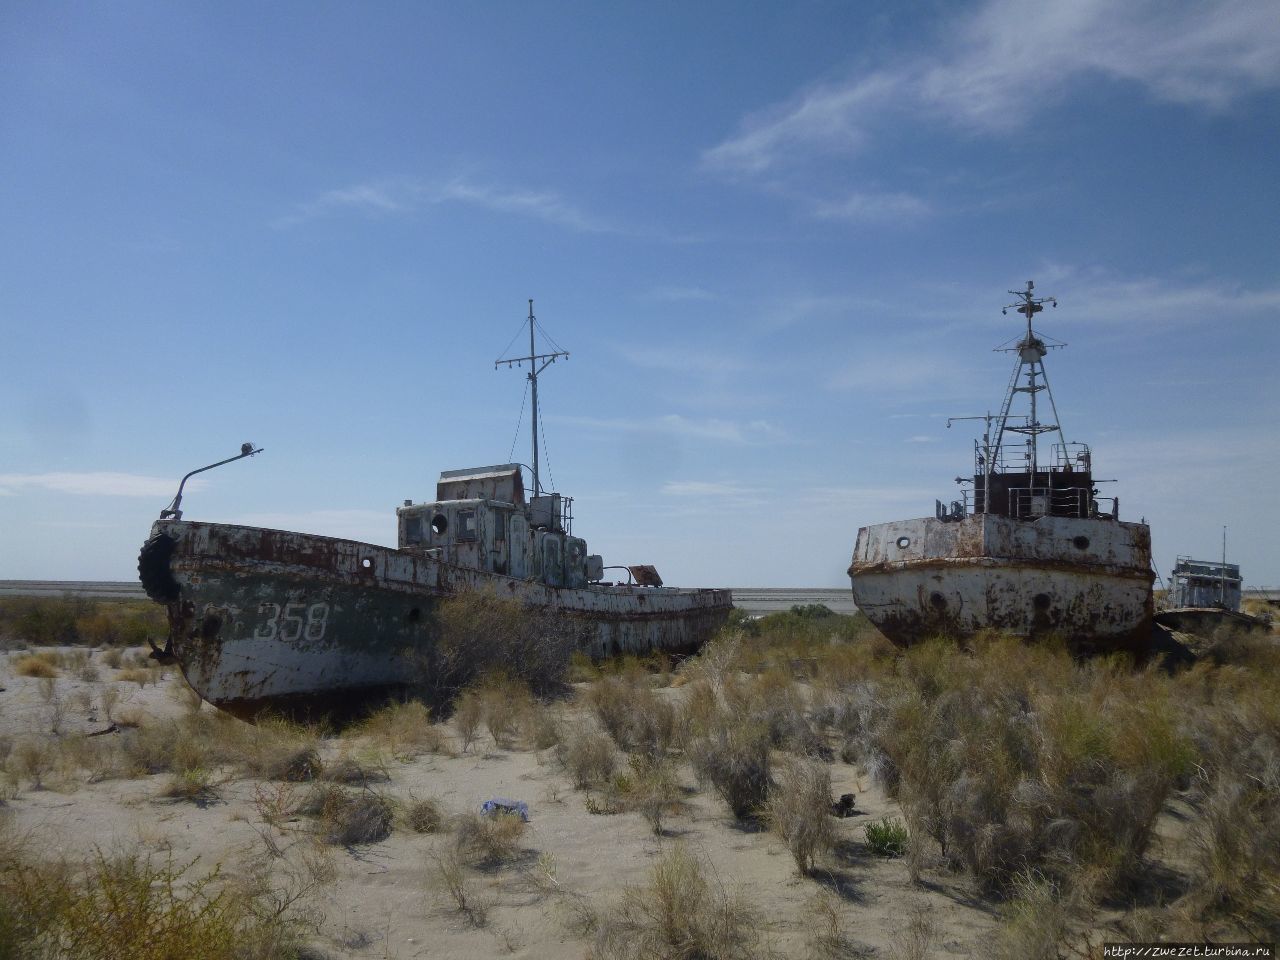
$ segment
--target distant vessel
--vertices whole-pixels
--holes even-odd
[[[1056,298],[1036,298],[1031,280],[1023,291],[1010,291],[1018,300],[1007,306],[1026,317],[1025,334],[999,348],[1018,357],[999,414],[948,420],[980,419],[986,423],[982,441],[975,441],[973,478],[957,478],[957,483],[972,483],[959,500],[935,503],[935,516],[864,526],[858,533],[849,573],[856,605],[891,641],[905,646],[936,635],[964,638],[988,627],[1026,637],[1059,635],[1079,650],[1141,649],[1149,645],[1153,608],[1150,532],[1147,524],[1120,521],[1117,499],[1111,498],[1108,510],[1101,508],[1089,446],[1065,441],[1042,360],[1050,349],[1066,345],[1049,341],[1032,328],[1032,318]],[[1025,396],[1029,410],[1015,414],[1014,405]],[[1040,437],[1058,435],[1047,451]],[[1046,400],[1053,422],[1041,422]]]
[[[1226,562],[1226,531],[1224,526],[1222,560],[1197,560],[1187,556],[1178,556],[1171,574],[1167,593],[1155,617],[1156,623],[1173,630],[1210,637],[1223,628],[1249,632],[1270,632],[1270,621],[1241,611],[1243,581],[1239,565]]]
[[[170,507],[161,513],[140,553],[139,576],[148,596],[167,607],[170,632],[165,647],[152,655],[177,665],[201,697],[230,712],[250,718],[265,709],[293,712],[342,711],[405,687],[431,658],[437,635],[432,611],[439,600],[462,591],[486,591],[562,617],[579,627],[584,651],[592,655],[694,650],[724,622],[733,604],[728,590],[668,588],[650,565],[627,567],[629,584],[604,582],[605,565],[572,530],[572,499],[543,489],[539,468],[537,376],[566,352],[536,352],[534,311],[529,301],[529,355],[495,363],[530,367],[533,437],[532,487],[527,497],[520,463],[441,472],[434,501],[398,507],[398,548],[295,532],[181,519],[182,486]],[[260,452],[246,443],[240,454],[203,470]]]

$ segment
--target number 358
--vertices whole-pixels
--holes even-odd
[[[288,643],[305,637],[309,642],[322,640],[326,631],[330,604],[323,602],[311,604],[292,602],[282,605],[272,602],[259,603],[258,613],[267,617],[254,633],[255,638],[268,641],[278,639]]]

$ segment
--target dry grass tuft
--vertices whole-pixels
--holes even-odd
[[[328,787],[319,793],[318,831],[325,842],[336,845],[348,846],[381,842],[391,834],[395,808],[387,798],[371,790],[351,792],[338,787]]]
[[[750,718],[721,715],[715,725],[706,735],[693,740],[687,750],[689,759],[700,782],[710,784],[739,819],[753,819],[763,812],[772,785],[769,731],[761,725],[752,723]]]
[[[629,760],[630,771],[615,777],[610,785],[605,805],[593,809],[588,805],[589,812],[617,812],[628,811],[640,813],[657,837],[663,834],[663,819],[666,815],[680,812],[685,808],[684,793],[671,762],[661,758],[656,759],[642,753],[632,755]]]
[[[613,741],[606,735],[587,725],[579,725],[566,733],[555,747],[557,760],[570,777],[575,787],[579,789],[606,782],[613,774],[616,767],[616,756]]]
[[[433,854],[431,858],[434,865],[434,878],[440,890],[453,904],[455,908],[473,927],[482,928],[487,925],[488,913],[490,902],[476,895],[467,880],[465,863],[456,850],[441,854]]]
[[[747,904],[723,890],[715,876],[679,843],[655,863],[647,886],[626,889],[620,902],[600,919],[589,956],[596,960],[636,960],[661,957],[718,960],[747,960],[763,954],[760,931]]]
[[[791,759],[783,765],[779,772],[777,789],[769,796],[764,809],[765,818],[772,830],[786,842],[800,874],[812,875],[818,860],[835,844],[836,834],[830,818],[831,800],[831,781],[829,768],[819,762],[802,759]]]
[[[25,855],[0,859],[0,956],[84,960],[125,957],[135,960],[167,960],[178,956],[198,960],[260,960],[294,955],[299,930],[292,902],[277,908],[251,891],[242,891],[223,882],[219,868],[193,875],[194,862],[182,865],[131,854],[110,858],[100,853],[88,865],[78,866],[63,862],[42,862]]]
[[[49,651],[40,652],[24,655],[17,658],[12,664],[12,669],[15,675],[27,677],[53,679],[60,675],[55,654]]]
[[[417,833],[436,833],[441,829],[445,821],[444,810],[439,800],[433,797],[419,798],[410,795],[409,800],[403,805],[402,812],[405,823],[411,830]]]
[[[670,703],[658,697],[648,685],[645,674],[641,673],[625,677],[606,677],[588,689],[586,699],[600,725],[623,751],[637,751],[652,757],[663,756],[671,746],[676,731],[676,710]]]
[[[500,813],[491,816],[471,813],[461,815],[454,820],[455,846],[456,852],[463,862],[472,866],[485,869],[497,869],[515,862],[522,852],[521,843],[527,824],[519,815]]]
[[[428,707],[419,701],[410,700],[402,702],[390,702],[366,718],[349,732],[366,737],[375,744],[391,753],[396,759],[407,761],[425,753],[445,754],[450,753],[446,737],[438,727],[432,723]]]

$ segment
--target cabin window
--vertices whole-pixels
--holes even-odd
[[[900,549],[905,549],[910,546],[911,541],[909,537],[903,536],[896,539],[896,546]]]
[[[423,526],[421,518],[415,516],[404,519],[404,542],[408,545],[418,544],[422,542],[423,536]]]
[[[448,527],[447,518],[442,514],[436,514],[431,521],[431,529],[434,535],[439,536],[444,534]]]
[[[459,530],[457,537],[459,542],[469,541],[473,541],[477,539],[477,531],[476,514],[474,510],[463,511],[458,514]]]
[[[505,540],[506,519],[504,514],[500,512],[495,511],[491,513],[491,520],[493,531],[493,538],[496,540]]]

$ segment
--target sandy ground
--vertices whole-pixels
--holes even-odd
[[[818,879],[799,877],[787,849],[772,834],[741,829],[715,795],[699,790],[688,767],[681,768],[681,781],[691,790],[687,812],[668,818],[666,836],[656,838],[639,814],[594,815],[547,752],[502,750],[484,735],[470,752],[387,762],[390,779],[376,788],[394,798],[437,796],[450,814],[473,810],[494,795],[525,800],[532,811],[520,861],[497,871],[468,870],[472,891],[490,904],[487,925],[479,930],[466,921],[439,887],[430,856],[450,844],[450,834],[417,834],[399,826],[385,842],[355,847],[321,847],[310,839],[308,819],[296,818],[277,829],[264,823],[261,812],[263,792],[302,793],[308,785],[283,785],[219,774],[215,800],[200,804],[163,798],[169,775],[88,783],[84,776],[52,777],[44,790],[9,782],[3,813],[48,856],[86,857],[101,851],[144,850],[207,870],[218,864],[232,877],[270,861],[281,885],[303,874],[302,858],[320,856],[331,865],[333,876],[300,905],[314,920],[311,942],[324,956],[365,958],[581,957],[591,941],[573,921],[585,904],[598,912],[617,900],[624,886],[642,884],[657,855],[680,842],[706,861],[726,888],[743,896],[766,930],[766,944],[783,957],[811,956],[814,896],[826,892],[836,906],[850,956],[897,957],[896,941],[913,915],[928,917],[936,933],[929,956],[980,956],[996,920],[993,906],[972,895],[963,877],[931,870],[920,887],[910,884],[903,860],[873,857],[863,844],[865,823],[901,811],[853,767],[837,762],[832,767],[834,792],[856,794],[858,815],[836,821],[844,843]],[[151,723],[181,715],[177,674],[144,688],[121,680],[93,654],[103,680],[85,683],[64,670],[54,693],[66,706],[60,725],[62,738],[107,727],[98,705],[102,689],[114,683],[123,695],[114,715],[132,711]],[[13,675],[13,655],[0,657],[0,738],[49,737],[52,705],[37,680]],[[321,754],[328,760],[360,746],[347,737],[325,739]],[[90,741],[103,744],[116,733]]]

